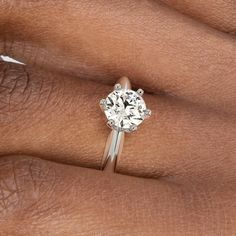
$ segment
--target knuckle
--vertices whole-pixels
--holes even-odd
[[[18,113],[24,109],[26,104],[27,98],[29,94],[29,75],[23,66],[19,65],[15,65],[8,63],[4,62],[0,62],[0,122],[2,123],[8,121],[12,118],[14,114]]]
[[[20,215],[23,220],[28,208],[33,209],[38,209],[36,207],[45,196],[49,197],[53,190],[53,186],[55,183],[55,173],[48,163],[39,159],[30,157],[16,157],[6,157],[1,159],[0,164],[0,222],[2,221],[11,219]]]
[[[8,212],[13,208],[15,208],[17,204],[18,206],[19,200],[19,191],[15,178],[15,174],[14,166],[12,162],[12,161],[7,160],[3,160],[0,164],[0,212],[1,216],[5,215]]]
[[[23,65],[11,64],[13,63],[0,62],[0,125],[10,123],[20,118],[23,114],[27,116],[31,117],[33,113],[39,111],[43,107],[47,105],[53,96],[54,90],[55,87],[52,79],[47,79],[47,81],[42,78],[39,73],[35,73],[25,66]],[[54,96],[55,99],[58,96]]]

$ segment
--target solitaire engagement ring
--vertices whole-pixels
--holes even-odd
[[[107,170],[115,172],[117,158],[119,157],[122,151],[124,140],[124,133],[130,133],[136,130],[138,126],[142,123],[144,119],[148,118],[151,114],[151,110],[146,108],[146,105],[142,97],[144,92],[141,88],[136,91],[131,89],[131,83],[127,77],[122,77],[114,87],[114,89],[106,98],[100,101],[100,106],[105,115],[107,119],[107,124],[112,130],[107,140],[102,163],[102,170]]]

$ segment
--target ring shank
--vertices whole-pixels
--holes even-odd
[[[123,147],[124,140],[125,136],[123,131],[112,130],[107,140],[103,157],[102,164],[102,170],[106,171],[115,172],[117,159],[118,159],[121,154]],[[122,88],[125,89],[131,89],[131,84],[128,78],[127,77],[123,77],[119,79],[118,83],[121,84]]]
[[[108,137],[104,154],[103,160],[103,164],[102,169],[108,171],[112,172],[115,171],[116,165],[116,161],[118,157],[119,157],[121,153],[123,148],[124,138],[124,133],[113,129]]]

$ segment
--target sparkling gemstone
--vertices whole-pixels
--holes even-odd
[[[108,95],[105,101],[106,105],[105,114],[108,120],[113,120],[114,122],[114,127],[121,130],[128,131],[134,127],[138,126],[143,121],[145,117],[146,105],[142,97],[135,91],[128,89],[122,89],[118,90],[115,90]]]

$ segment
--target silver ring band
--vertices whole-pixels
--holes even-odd
[[[144,92],[141,88],[136,91],[131,90],[131,83],[127,77],[122,77],[115,86],[114,90],[107,98],[100,101],[100,108],[104,111],[106,115],[108,120],[107,124],[112,130],[107,140],[103,157],[101,169],[106,171],[115,172],[117,160],[121,154],[123,147],[124,140],[125,136],[125,132],[129,133],[136,130],[138,125],[146,118],[151,115],[151,111],[148,109],[146,109],[146,105],[142,97]]]
[[[106,171],[108,171],[115,172],[117,160],[121,153],[122,152],[124,140],[125,136],[124,131],[114,130],[112,130],[107,140],[104,154],[103,158],[103,162],[102,169]],[[118,81],[118,85],[119,83],[123,89],[131,89],[131,84],[128,78],[127,77],[123,77]]]

